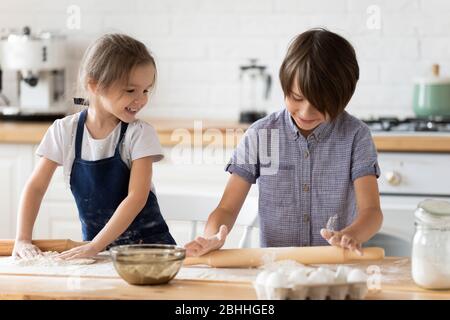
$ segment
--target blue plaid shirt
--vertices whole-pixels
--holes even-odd
[[[320,236],[320,229],[326,227],[329,218],[335,215],[333,230],[340,230],[351,224],[357,214],[355,195],[353,181],[362,176],[371,175],[379,176],[380,170],[378,165],[376,149],[368,127],[361,121],[344,111],[334,121],[321,123],[306,139],[299,131],[287,109],[273,113],[251,125],[241,140],[225,170],[240,176],[250,183],[259,183],[259,202],[260,242],[262,247],[291,246],[316,246],[329,244]]]

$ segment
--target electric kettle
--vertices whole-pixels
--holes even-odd
[[[249,63],[240,66],[240,111],[239,122],[244,123],[252,123],[261,118],[267,115],[266,108],[269,100],[272,83],[272,77],[267,71],[267,66],[261,65],[257,63],[257,59],[249,59]]]

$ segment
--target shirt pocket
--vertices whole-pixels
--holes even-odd
[[[288,164],[279,164],[279,166],[276,174],[270,175],[261,175],[259,178],[259,189],[260,203],[264,203],[271,206],[282,207],[286,207],[293,206],[295,198],[296,186],[295,169],[294,165]]]

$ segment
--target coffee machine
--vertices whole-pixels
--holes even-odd
[[[17,96],[18,104],[1,107],[0,112],[0,118],[4,119],[13,118],[17,120],[50,120],[62,117],[67,114],[67,105],[64,98],[66,65],[67,61],[65,37],[49,32],[32,33],[29,27],[25,27],[21,32],[10,32],[0,39],[0,67],[5,72],[13,72],[16,78]],[[2,82],[4,88],[6,83]]]

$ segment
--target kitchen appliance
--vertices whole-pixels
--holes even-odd
[[[261,65],[257,63],[257,59],[250,59],[249,63],[240,66],[240,110],[239,123],[252,123],[259,119],[264,117],[267,115],[266,108],[270,95],[272,83],[271,75],[267,71],[267,66]]]
[[[381,171],[381,175],[378,180],[382,211],[384,215],[383,225],[379,233],[365,244],[369,246],[379,246],[385,248],[387,256],[410,256],[415,229],[414,225],[415,221],[414,214],[418,204],[428,198],[450,201],[450,172],[449,168],[450,158],[450,153],[438,152],[394,152],[378,151],[378,161]],[[363,120],[369,127],[374,137],[419,137],[450,137],[450,118],[433,116],[434,117],[424,117],[400,119],[396,117],[382,117]]]
[[[189,257],[185,259],[184,265],[206,264],[212,267],[258,267],[263,265],[266,259],[275,261],[286,260],[293,260],[303,264],[326,264],[349,263],[356,261],[369,260],[382,260],[384,257],[384,248],[364,248],[362,257],[351,250],[332,246],[315,246],[313,247],[289,247],[267,248],[222,249],[210,252],[200,257]]]
[[[37,34],[32,34],[29,27],[24,27],[21,32],[11,32],[0,39],[0,65],[2,69],[15,72],[17,81],[18,106],[1,107],[0,114],[2,119],[7,119],[10,117],[20,118],[20,116],[27,118],[31,118],[35,115],[41,115],[52,116],[56,118],[63,116],[67,113],[67,108],[64,101],[65,83],[66,55],[66,42],[63,36],[48,32],[41,32]]]
[[[369,127],[371,131],[376,133],[381,132],[388,133],[408,133],[427,132],[450,133],[450,116],[446,117],[440,116],[426,116],[422,117],[400,119],[396,117],[382,117],[375,119],[371,119],[363,120]]]
[[[5,94],[3,94],[2,90],[3,86],[2,85],[2,75],[1,64],[0,66],[0,107],[4,106],[8,106],[10,103],[9,99],[7,98]]]
[[[414,83],[413,104],[413,109],[416,116],[423,117],[435,117],[439,116],[444,117],[450,117],[450,77],[440,77],[440,69],[438,64],[434,64],[432,67],[432,73],[431,77],[424,77],[415,79]]]

